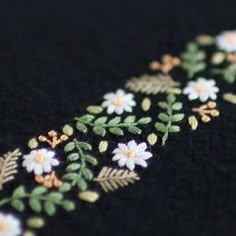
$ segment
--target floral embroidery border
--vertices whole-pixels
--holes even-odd
[[[169,137],[181,131],[183,120],[187,120],[191,129],[196,130],[200,122],[207,123],[220,115],[216,100],[220,90],[216,84],[216,79],[223,80],[228,83],[234,83],[236,79],[236,31],[226,31],[215,37],[208,35],[200,35],[187,44],[185,51],[178,57],[167,54],[162,56],[160,61],[154,61],[150,63],[151,73],[128,80],[124,89],[119,89],[115,92],[106,94],[101,105],[92,105],[87,107],[87,114],[76,118],[73,123],[65,125],[61,131],[50,130],[47,134],[41,135],[37,138],[33,138],[28,142],[29,152],[22,154],[19,149],[5,154],[0,158],[0,191],[10,182],[14,180],[21,166],[28,172],[35,184],[34,188],[30,189],[26,186],[18,186],[10,196],[0,196],[0,235],[9,236],[26,235],[35,235],[35,231],[45,226],[43,215],[46,214],[50,216],[54,215],[59,207],[69,212],[76,208],[76,203],[66,197],[77,189],[79,200],[94,203],[100,198],[98,192],[90,190],[90,186],[95,184],[107,193],[134,183],[140,179],[139,173],[135,171],[136,166],[147,167],[149,159],[153,157],[149,147],[159,142],[164,146],[168,141]],[[133,139],[126,143],[118,143],[116,148],[111,153],[112,157],[111,161],[117,162],[118,168],[103,166],[96,177],[93,173],[98,171],[95,167],[102,158],[97,158],[92,145],[84,140],[88,140],[91,132],[96,136],[101,137],[98,147],[98,153],[106,153],[109,149],[109,142],[112,136],[121,137],[129,133],[136,137],[144,133],[147,140],[140,143]],[[15,215],[5,212],[5,206],[11,206],[15,212],[22,212],[28,207],[37,215],[29,218],[24,224]],[[183,95],[187,95],[190,105],[192,100],[198,101],[198,106],[184,113],[183,109],[184,105],[181,101]],[[189,81],[184,85],[173,79],[175,71],[183,71]],[[236,104],[236,95],[228,91],[223,96],[225,101]],[[138,92],[143,97],[141,103],[135,99]],[[154,109],[158,110],[156,117],[151,117],[150,112]],[[207,79],[203,76],[207,70],[213,79]],[[62,174],[57,171],[59,164],[63,170]],[[134,110],[139,110],[139,118]],[[165,100],[160,94],[166,94]],[[146,130],[152,131],[146,135]]]

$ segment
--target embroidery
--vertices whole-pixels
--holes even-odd
[[[161,144],[165,145],[172,135],[180,132],[185,127],[195,131],[201,124],[198,119],[205,123],[212,121],[220,115],[216,100],[223,96],[224,100],[236,105],[236,95],[229,91],[219,91],[218,80],[228,83],[234,83],[236,79],[236,31],[227,31],[215,37],[208,35],[200,35],[187,44],[186,50],[177,57],[166,54],[158,61],[153,61],[150,65],[152,73],[129,79],[124,87],[128,90],[119,89],[115,92],[106,93],[100,105],[88,105],[85,113],[75,118],[73,122],[64,125],[60,131],[51,130],[45,135],[30,139],[27,144],[29,150],[23,153],[23,158],[18,158],[22,155],[19,149],[7,153],[0,158],[0,191],[9,182],[14,180],[21,166],[28,175],[33,175],[32,181],[34,185],[30,188],[26,186],[18,186],[10,196],[2,196],[0,202],[0,235],[8,236],[29,235],[34,234],[35,230],[44,227],[45,222],[40,213],[45,213],[50,216],[54,215],[59,207],[69,212],[75,209],[78,201],[84,201],[88,203],[95,203],[100,197],[99,186],[106,192],[110,192],[134,183],[140,179],[141,173],[141,167],[147,167],[153,157],[152,146]],[[30,209],[39,215],[22,222],[13,215],[3,212],[8,210],[9,206],[20,212]],[[179,83],[174,71],[187,73]],[[130,141],[124,136],[129,133],[132,137]],[[104,159],[111,165],[110,167],[104,166]],[[77,200],[71,200],[66,197],[74,199],[76,193]],[[180,138],[177,134],[176,139]]]
[[[156,122],[155,125],[156,129],[163,134],[162,139],[162,143],[163,147],[165,145],[167,140],[170,133],[175,133],[180,132],[180,128],[178,125],[174,125],[174,124],[183,120],[184,118],[184,114],[182,113],[178,113],[174,114],[175,111],[179,111],[178,112],[182,109],[183,105],[181,102],[176,102],[176,98],[173,94],[169,94],[167,97],[166,102],[159,102],[158,105],[160,108],[165,110],[165,113],[160,113],[158,116],[160,122]]]
[[[168,75],[156,74],[158,75],[145,75],[147,74],[143,75],[139,78],[134,78],[129,80],[126,84],[126,88],[130,89],[131,91],[144,93],[147,94],[151,94],[155,95],[159,93],[180,93],[180,91],[178,88],[180,85],[180,83],[175,81]]]
[[[122,169],[113,169],[108,167],[104,167],[99,174],[98,177],[95,178],[94,181],[99,183],[105,192],[114,191],[120,187],[124,187],[131,183],[132,184],[136,181],[140,179],[136,173],[135,172]]]
[[[3,157],[0,157],[0,190],[2,189],[4,184],[13,180],[18,171],[17,170],[17,161],[20,156],[21,156],[21,153],[18,148],[15,151],[4,154]]]

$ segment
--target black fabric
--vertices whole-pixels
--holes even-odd
[[[236,2],[227,0],[223,1],[175,1],[157,0],[135,1],[124,0],[114,1],[38,1],[2,1],[0,6],[0,131],[0,151],[3,153],[16,147],[25,148],[26,141],[33,136],[44,133],[53,128],[57,129],[75,116],[83,114],[86,106],[101,101],[103,94],[124,86],[124,82],[130,77],[148,72],[148,62],[166,52],[177,54],[182,51],[187,41],[202,33],[216,34],[220,31],[235,28],[235,12]],[[128,236],[133,235],[188,236],[235,235],[236,200],[235,147],[236,112],[235,107],[221,101],[219,105],[222,115],[209,125],[203,125],[194,133],[187,129],[169,140],[168,145],[163,148],[159,147],[152,149],[155,155],[147,169],[141,172],[142,178],[139,183],[108,195],[102,194],[101,199],[95,204],[79,203],[76,211],[72,213],[59,212],[55,217],[47,219],[47,227],[38,233],[41,235],[104,235]],[[22,172],[16,182],[9,185],[2,194],[11,194],[12,188],[20,183],[30,186],[33,177]],[[220,83],[223,90],[236,92],[236,88]],[[108,163],[110,156],[105,155],[100,162]],[[129,140],[132,136],[127,136],[122,140]],[[29,212],[18,215],[25,217]]]

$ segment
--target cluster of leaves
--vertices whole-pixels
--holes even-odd
[[[126,82],[126,88],[130,89],[131,91],[144,93],[147,94],[155,94],[153,95],[160,93],[179,93],[179,91],[178,87],[180,84],[172,79],[169,75],[164,75],[160,74],[154,75],[149,75],[145,74],[137,78],[132,78]]]
[[[177,125],[173,125],[173,123],[176,123],[182,121],[184,118],[184,114],[182,113],[178,113],[174,114],[175,111],[179,111],[182,109],[183,105],[181,102],[176,102],[176,98],[173,94],[169,94],[165,102],[159,102],[158,105],[161,108],[165,110],[165,112],[159,114],[158,117],[160,121],[155,123],[155,128],[160,132],[163,134],[162,139],[162,145],[164,146],[168,138],[170,132],[171,133],[175,133],[180,132],[180,127]]]
[[[114,191],[119,188],[122,187],[124,187],[130,184],[132,184],[139,179],[138,175],[135,172],[127,170],[120,169],[115,169],[107,167],[103,167],[99,174],[95,179],[94,177],[94,181],[98,182],[102,188],[105,192]]]
[[[137,120],[136,116],[131,115],[127,117],[122,121],[121,117],[118,116],[109,120],[108,121],[108,117],[104,116],[95,119],[95,116],[91,115],[84,115],[83,117],[75,118],[76,122],[77,120],[76,127],[80,132],[87,133],[88,131],[88,127],[92,127],[93,132],[97,135],[104,137],[107,133],[108,130],[111,134],[113,134],[119,136],[123,136],[124,134],[124,129],[127,129],[130,133],[135,134],[141,134],[142,130],[139,126],[147,125],[151,122],[151,118],[149,117],[145,117],[138,119]]]
[[[66,158],[68,164],[65,170],[65,173],[62,178],[66,181],[72,186],[77,186],[81,191],[85,191],[88,187],[87,181],[91,181],[93,178],[93,174],[92,170],[88,167],[88,164],[95,166],[97,165],[97,161],[96,158],[84,152],[91,151],[93,147],[89,144],[84,142],[80,142],[76,139],[73,139],[73,141],[68,143],[64,148],[64,152],[68,154]]]
[[[15,174],[17,173],[17,161],[20,156],[21,156],[21,152],[17,149],[12,152],[9,152],[3,155],[3,157],[0,157],[0,190],[2,189],[4,184],[8,182],[9,182],[15,178]]]
[[[23,212],[26,208],[25,199],[28,199],[28,204],[29,206],[34,212],[39,213],[43,211],[50,216],[54,215],[56,212],[58,206],[61,206],[64,210],[69,211],[71,211],[75,209],[75,203],[69,200],[65,200],[64,197],[63,193],[69,190],[68,186],[64,185],[63,187],[63,184],[60,190],[61,191],[53,192],[48,192],[48,189],[44,187],[37,187],[32,190],[32,192],[27,192],[23,186],[20,186],[15,189],[11,197],[6,199],[0,200],[0,207],[6,204],[10,204],[13,208],[20,212]]]
[[[215,74],[221,75],[224,79],[226,82],[230,83],[234,83],[236,80],[236,64],[231,64],[226,67],[227,68],[221,69],[214,69],[211,71]]]
[[[193,78],[195,74],[205,69],[206,67],[205,58],[206,60],[206,53],[202,50],[200,50],[197,44],[193,43],[189,43],[187,46],[186,50],[181,56],[182,61],[181,64],[182,67],[187,73],[188,78]]]

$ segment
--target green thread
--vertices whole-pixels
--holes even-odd
[[[224,80],[229,83],[234,83],[236,80],[236,64],[231,64],[226,67],[227,68],[221,69],[213,69],[212,72],[213,73],[217,75],[219,75],[223,76]]]
[[[176,102],[176,98],[173,94],[169,94],[167,97],[166,102],[160,102],[159,101],[158,106],[166,111],[165,113],[160,113],[158,116],[160,122],[156,122],[155,124],[155,128],[160,132],[163,134],[162,139],[162,143],[163,147],[165,145],[169,135],[169,133],[175,133],[180,132],[180,127],[177,125],[173,125],[173,123],[176,123],[182,121],[184,117],[184,114],[182,113],[178,113],[174,114],[174,111],[178,111],[182,109],[183,104],[180,102]]]
[[[130,133],[135,134],[141,134],[143,130],[139,127],[149,124],[151,122],[151,118],[149,117],[144,117],[137,120],[136,116],[131,115],[127,117],[122,121],[121,117],[118,116],[109,120],[108,121],[108,117],[104,116],[99,118],[96,118],[92,115],[84,115],[83,117],[75,118],[76,122],[77,120],[76,127],[80,132],[87,133],[88,131],[88,127],[92,127],[93,132],[97,135],[104,137],[107,133],[109,130],[109,133],[119,136],[123,136],[124,134],[124,129],[127,129]]]
[[[61,206],[64,210],[69,211],[71,211],[75,209],[75,203],[69,200],[65,200],[63,194],[59,192],[48,192],[48,189],[45,188],[40,186],[33,189],[30,193],[26,192],[25,187],[23,186],[18,186],[14,191],[11,197],[7,198],[4,199],[0,201],[0,207],[9,204],[15,209],[20,212],[23,212],[26,208],[24,199],[28,199],[28,204],[31,209],[35,212],[39,213],[43,211],[50,216],[54,215],[55,214],[57,210],[57,206]]]
[[[72,139],[74,140],[70,142],[64,147],[64,152],[68,154],[66,159],[68,164],[65,170],[66,173],[63,175],[62,179],[68,182],[72,186],[76,186],[82,191],[83,191],[87,190],[88,186],[88,185],[87,181],[91,181],[93,178],[93,174],[92,170],[88,167],[88,164],[95,166],[97,165],[97,161],[96,158],[90,155],[85,153],[87,151],[91,151],[93,147],[89,144],[84,142],[80,142],[76,139]]]
[[[186,48],[186,50],[181,56],[182,61],[181,65],[183,69],[187,72],[187,75],[189,79],[193,78],[195,74],[199,72],[204,70],[206,67],[205,58],[206,60],[206,53],[202,50],[200,50],[198,46],[194,43],[189,43]]]

